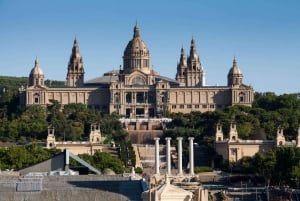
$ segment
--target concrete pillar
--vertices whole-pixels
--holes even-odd
[[[194,175],[194,150],[193,143],[194,137],[190,137],[188,138],[189,142],[189,161],[190,167],[189,171],[190,175]]]
[[[64,150],[65,154],[65,165],[64,170],[67,171],[69,170],[69,150],[67,149]]]
[[[155,139],[154,137],[155,143],[155,174],[158,175],[160,174],[159,169],[160,164],[159,163],[159,142],[160,138],[156,137]]]
[[[169,137],[167,137],[165,138],[166,142],[166,152],[167,168],[167,175],[171,175],[171,155],[170,146],[170,142],[171,138]]]
[[[184,138],[180,137],[177,137],[178,143],[178,175],[183,175],[182,166],[182,139]]]

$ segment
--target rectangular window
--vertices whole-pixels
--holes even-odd
[[[180,109],[184,109],[184,105],[180,105]]]
[[[207,108],[207,105],[203,104],[205,105],[202,105],[202,108]]]
[[[176,109],[176,105],[172,105],[172,109]]]
[[[199,105],[195,105],[195,108],[198,109],[199,107]]]
[[[188,106],[187,104],[187,108],[190,109],[192,108],[192,105],[189,104]]]

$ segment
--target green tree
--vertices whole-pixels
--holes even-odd
[[[121,160],[119,158],[115,157],[110,154],[106,152],[96,152],[93,156],[93,165],[102,171],[107,168],[108,168],[112,169],[115,173],[119,174],[123,173],[125,169],[123,164]]]

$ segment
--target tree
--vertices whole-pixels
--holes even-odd
[[[252,159],[253,165],[251,166],[255,167],[256,173],[258,173],[264,176],[266,184],[266,186],[269,186],[271,181],[271,178],[274,176],[276,163],[276,156],[274,151],[268,151],[270,152],[263,153],[259,152],[254,155],[253,160]]]
[[[93,165],[102,171],[107,168],[108,168],[112,169],[115,173],[119,174],[123,173],[125,169],[122,162],[119,158],[111,156],[112,155],[106,152],[97,152],[92,156],[93,160]]]

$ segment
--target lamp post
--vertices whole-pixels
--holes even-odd
[[[245,186],[245,191],[246,189],[245,193],[246,192],[245,196],[245,200],[247,200],[247,184],[243,184],[241,180],[241,184],[242,196],[242,201],[244,200],[244,196],[242,195],[244,195],[244,191],[243,186]]]

